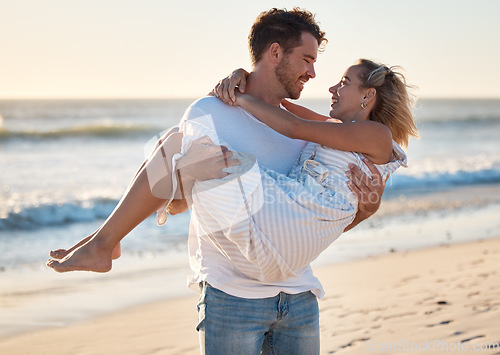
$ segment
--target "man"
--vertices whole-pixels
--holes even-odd
[[[260,353],[319,354],[319,318],[317,298],[323,295],[322,287],[309,266],[304,273],[281,282],[264,283],[247,277],[238,269],[237,249],[222,252],[213,241],[224,238],[208,226],[214,223],[201,213],[198,206],[193,204],[189,241],[190,262],[194,275],[189,282],[192,288],[201,288],[200,300],[198,304],[200,344],[204,354],[255,354]],[[249,36],[249,44],[253,65],[252,71],[248,77],[245,92],[277,107],[284,98],[298,99],[307,80],[315,77],[314,65],[320,46],[326,41],[311,12],[295,9],[290,11],[274,9],[261,13],[253,25]],[[203,117],[211,117],[217,136],[229,144],[234,151],[252,153],[262,166],[287,174],[307,142],[290,139],[274,131],[240,108],[231,107],[214,97],[207,97],[194,102],[187,111],[180,124]],[[378,208],[379,197],[374,205],[368,202],[360,204],[360,210],[350,228],[369,216]],[[364,189],[374,190],[380,196],[384,187],[368,185],[357,178],[358,194]]]
[[[194,273],[189,285],[202,291],[198,305],[200,344],[204,354],[255,354],[260,353],[319,354],[319,317],[317,299],[324,294],[320,283],[314,276],[310,266],[300,275],[278,282],[265,283],[245,276],[238,268],[239,249],[218,248],[213,241],[224,240],[224,234],[210,226],[217,225],[218,221],[208,219],[199,211],[200,207],[195,204],[192,211],[189,240],[190,265]],[[324,42],[324,35],[315,22],[312,13],[300,10],[290,11],[273,9],[261,14],[253,25],[249,38],[253,69],[248,78],[246,92],[278,107],[283,98],[298,98],[306,82],[315,77],[314,66],[319,46]],[[178,190],[170,176],[172,155],[180,150],[183,136],[171,130],[140,169],[123,198],[110,216],[97,231],[70,249],[53,252],[47,265],[58,272],[81,270],[105,272],[110,270],[118,243],[137,225],[168,202],[170,194]],[[286,174],[307,142],[290,139],[274,131],[240,108],[227,105],[215,97],[206,97],[195,102],[188,109],[180,124],[209,116],[217,135],[231,146],[234,151],[250,153],[256,157],[261,165]],[[373,183],[358,170],[354,170],[355,191],[360,201],[359,212],[350,228],[376,211],[384,188],[378,173],[374,167]],[[203,144],[203,137],[181,159],[194,154],[203,161],[207,180],[219,176],[221,167],[234,165],[231,154],[213,145],[209,147]],[[194,181],[187,182],[186,175],[205,180],[198,170],[189,174],[189,166],[176,166],[186,192]],[[177,201],[168,210],[180,212],[187,204]],[[156,196],[152,182],[168,194]]]

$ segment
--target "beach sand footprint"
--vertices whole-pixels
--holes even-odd
[[[466,343],[476,339],[483,338],[486,336],[484,335],[479,335],[469,338],[463,339],[459,342],[462,343]]]
[[[352,347],[357,343],[362,342],[366,342],[370,340],[370,338],[357,338],[352,340],[348,343],[343,345],[340,345],[338,349],[329,351],[328,354],[334,354],[338,352],[339,351]]]
[[[426,325],[426,327],[432,327],[444,325],[448,325],[452,323],[453,322],[455,321],[452,320],[447,320],[443,321],[439,323]]]

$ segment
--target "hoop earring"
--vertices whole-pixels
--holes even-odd
[[[367,104],[363,102],[361,103],[361,107],[363,110],[367,108]]]

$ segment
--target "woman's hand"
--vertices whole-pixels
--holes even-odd
[[[213,91],[214,95],[225,103],[229,105],[234,105],[236,101],[236,97],[235,93],[236,87],[240,93],[244,93],[246,86],[246,80],[249,74],[248,72],[241,68],[234,71],[227,77],[221,80],[216,86]]]

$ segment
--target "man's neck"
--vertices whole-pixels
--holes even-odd
[[[262,100],[267,103],[275,106],[279,106],[283,98],[285,98],[280,96],[275,89],[275,84],[269,76],[263,71],[256,70],[251,72],[247,79],[247,83],[246,87],[245,92],[246,93]]]

